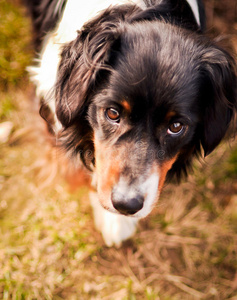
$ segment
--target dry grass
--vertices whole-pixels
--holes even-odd
[[[141,222],[137,235],[120,249],[105,247],[100,234],[95,231],[88,199],[88,187],[83,187],[71,194],[60,172],[59,164],[62,157],[56,152],[51,150],[49,143],[41,133],[44,126],[34,107],[32,89],[24,79],[1,94],[0,115],[1,121],[10,120],[15,126],[8,142],[0,145],[0,299],[167,299],[237,299],[237,140],[224,144],[204,162],[196,162],[194,174],[179,186],[171,184],[166,186],[158,206],[150,217]]]

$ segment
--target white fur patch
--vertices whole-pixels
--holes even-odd
[[[200,18],[198,6],[197,0],[186,0],[190,6],[192,10],[198,25],[200,26]]]
[[[97,193],[94,192],[90,192],[90,199],[92,207],[93,207],[94,219],[96,227],[101,232],[106,245],[110,247],[114,245],[120,247],[122,242],[130,238],[134,235],[136,231],[136,227],[139,220],[134,218],[121,215],[112,213],[107,211],[100,205]]]
[[[152,210],[159,196],[158,188],[159,182],[159,175],[156,173],[152,173],[140,186],[140,190],[143,195],[145,195],[145,199],[143,208],[135,214],[134,213],[134,217],[139,218],[143,218],[147,216]]]
[[[128,184],[127,179],[121,176],[117,184],[113,188],[113,193],[120,199],[124,198],[129,200],[130,199],[135,198],[139,195],[144,197],[144,201],[143,208],[136,213],[131,216],[131,218],[144,218],[151,212],[155,205],[159,197],[159,193],[158,189],[159,183],[159,175],[158,171],[154,172],[151,172],[151,169],[146,173],[150,174],[148,177],[144,176],[143,174],[131,185]],[[111,199],[106,199],[105,202],[110,212],[117,214],[120,213],[113,207]],[[104,195],[99,195],[102,197]]]

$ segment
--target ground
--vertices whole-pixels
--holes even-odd
[[[44,124],[38,115],[38,107],[34,100],[34,89],[29,83],[25,67],[31,63],[33,56],[30,29],[30,23],[20,2],[16,0],[0,0],[0,27],[0,122],[12,125],[11,132],[0,144],[0,299],[165,299],[237,299],[237,140],[231,140],[222,144],[217,150],[204,160],[194,162],[194,173],[179,185],[170,184],[165,187],[158,205],[150,217],[142,221],[135,237],[126,243],[119,249],[105,247],[101,237],[94,227],[88,197],[88,187],[84,185],[72,192],[69,188],[58,165],[61,160],[60,154],[52,150],[49,139],[44,136]],[[208,34],[221,37],[222,42],[233,50],[237,50],[237,5],[234,0],[207,0],[206,4],[208,21]]]

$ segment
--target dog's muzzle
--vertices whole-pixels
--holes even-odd
[[[133,215],[143,208],[144,198],[143,196],[139,195],[139,194],[133,197],[129,197],[123,196],[120,194],[116,195],[116,193],[112,193],[112,203],[115,209],[120,213],[126,215]]]

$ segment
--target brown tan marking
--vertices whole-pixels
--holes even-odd
[[[118,182],[122,167],[122,164],[120,160],[118,160],[116,151],[112,151],[95,139],[95,148],[96,162],[97,184],[98,193],[101,204],[106,208],[110,207],[111,192],[114,185]]]
[[[160,176],[158,189],[160,193],[161,191],[163,186],[166,178],[167,172],[169,171],[176,160],[178,155],[175,156],[175,157],[169,160],[164,162],[160,167],[159,170],[160,168]]]
[[[69,184],[69,188],[70,192],[74,192],[82,186],[92,187],[91,186],[91,177],[85,169],[85,168],[82,167],[78,169],[73,171],[69,170],[67,174],[66,175],[66,179]]]
[[[166,114],[165,119],[167,121],[168,121],[177,114],[173,111],[170,111]]]
[[[129,113],[131,113],[132,110],[130,105],[126,100],[122,100],[121,104],[125,110]]]

